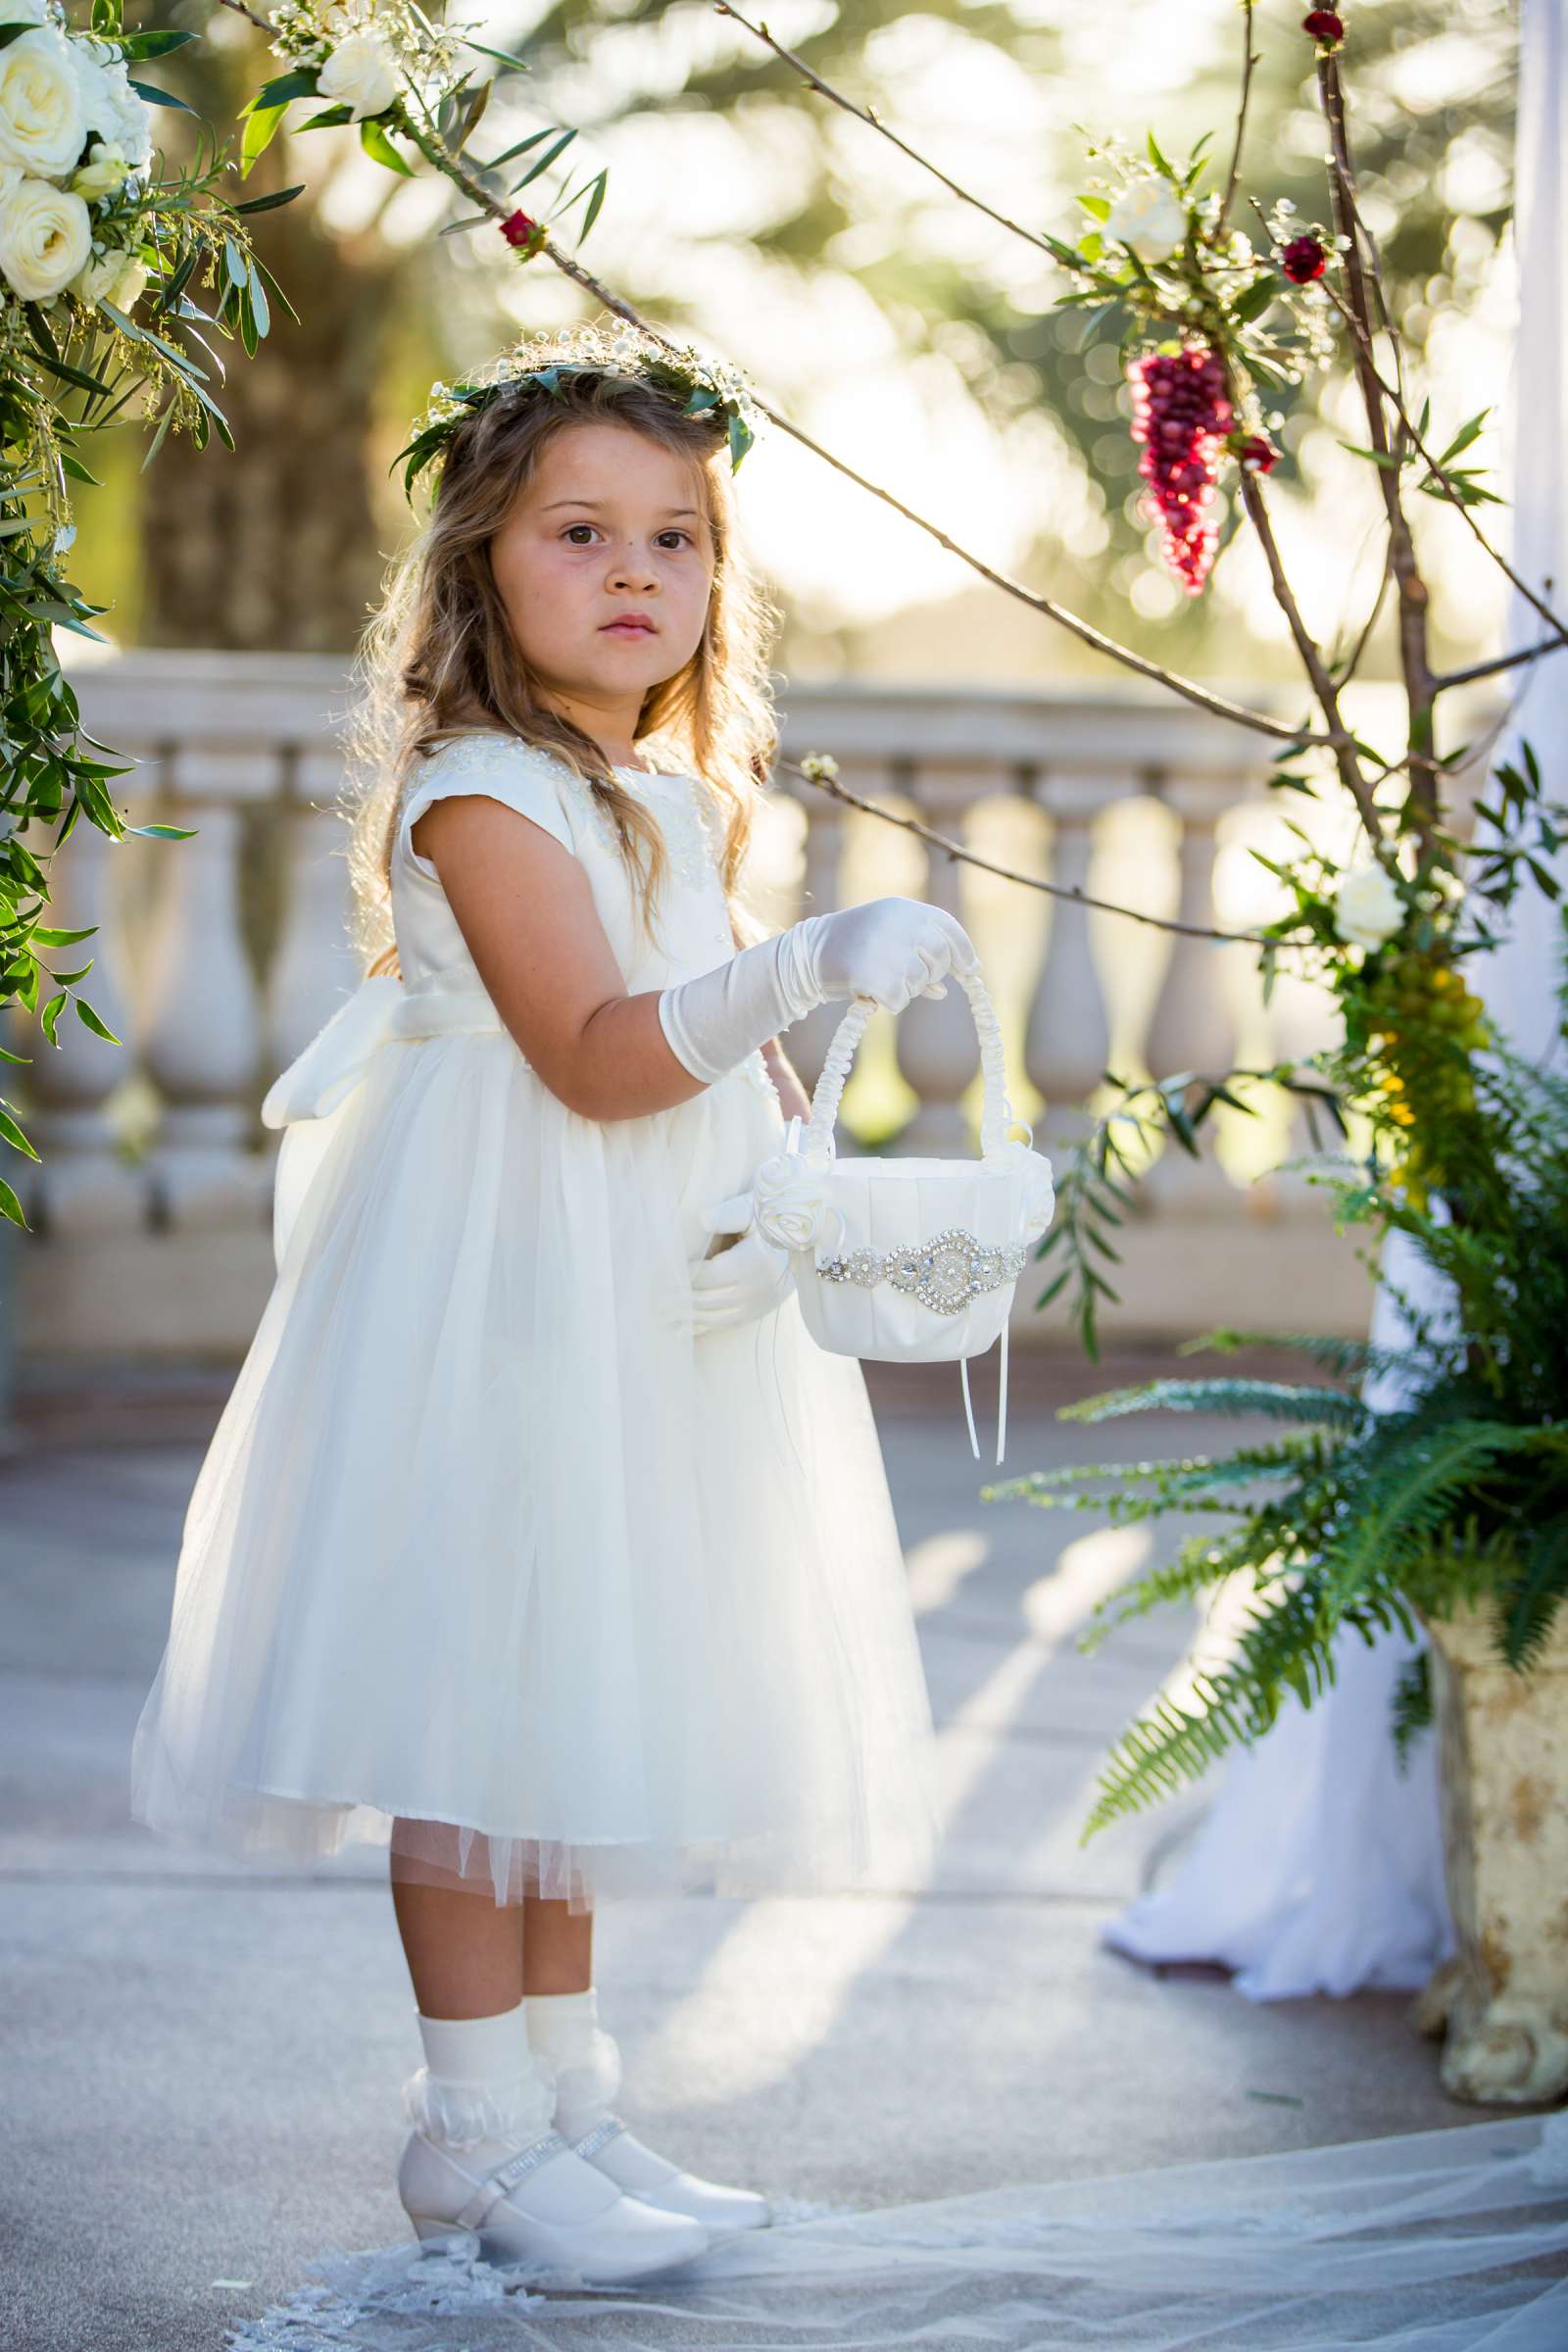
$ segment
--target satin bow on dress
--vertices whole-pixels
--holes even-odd
[[[339,1107],[366,1074],[370,1055],[384,1043],[445,1035],[504,1030],[505,1026],[489,995],[480,988],[426,985],[413,990],[395,975],[378,974],[363,980],[293,1061],[275,1079],[260,1107],[263,1123],[272,1128],[326,1116]]]

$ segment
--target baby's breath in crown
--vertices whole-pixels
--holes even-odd
[[[437,381],[412,438],[392,464],[407,458],[403,484],[408,498],[420,471],[443,458],[460,423],[523,386],[536,386],[545,396],[559,399],[561,378],[579,372],[610,372],[638,378],[665,395],[686,415],[706,415],[724,424],[733,472],[754,441],[756,409],[746,380],[734,367],[710,363],[692,345],[666,346],[629,323],[616,320],[612,327],[596,322],[523,336],[474,375],[455,384]]]

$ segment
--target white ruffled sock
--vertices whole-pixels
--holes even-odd
[[[551,2129],[556,2095],[553,2071],[530,2042],[525,2002],[508,2011],[468,2020],[431,2019],[416,2011],[426,2063],[403,2085],[404,2110],[415,2127],[440,2145],[468,2153],[476,2163],[499,2163],[509,2153],[540,2137]]]
[[[556,2088],[555,2125],[568,2139],[575,2140],[612,2109],[622,2082],[619,2045],[598,2023],[596,1986],[565,1994],[524,1996],[529,2045],[554,2078]]]

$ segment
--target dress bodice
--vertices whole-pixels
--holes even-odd
[[[736,953],[719,866],[723,828],[707,787],[690,775],[616,767],[617,780],[651,811],[662,829],[669,865],[649,924],[642,921],[640,886],[621,857],[612,817],[598,793],[563,761],[517,738],[476,731],[449,741],[429,759],[413,786],[396,833],[391,863],[392,913],[406,984],[479,985],[477,972],[434,867],[412,849],[412,826],[434,800],[452,792],[479,793],[515,807],[552,832],[584,865],[599,915],[629,993],[665,986],[712,968]]]

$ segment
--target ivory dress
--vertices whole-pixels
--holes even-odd
[[[436,875],[409,840],[416,816],[443,795],[480,793],[521,810],[581,859],[628,992],[652,991],[710,969],[735,952],[718,865],[719,820],[700,780],[617,770],[659,817],[673,866],[649,934],[606,809],[564,763],[514,737],[473,732],[442,745],[417,775],[396,832],[390,901],[404,977],[367,979],[270,1090],[262,1117],[283,1127],[274,1199],[275,1285],[198,1475],[184,1523],[168,1645],[134,1738],[132,1816],[169,1838],[307,1866],[357,1840],[389,1843],[511,1899],[694,1888],[725,1893],[913,1883],[928,1866],[935,1830],[932,1726],[896,1523],[859,1363],[816,1347],[794,1297],[753,1322],[693,1332],[690,1270],[710,1245],[700,1210],[746,1188],[786,1124],[760,1054],[682,1105],[604,1123],[569,1110],[529,1067],[487,997]]]

